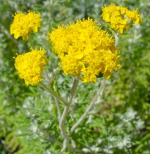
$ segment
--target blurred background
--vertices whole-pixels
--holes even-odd
[[[25,13],[29,10],[41,13],[42,23],[41,29],[38,33],[30,35],[35,47],[44,47],[50,60],[47,68],[49,76],[52,76],[53,71],[56,75],[58,91],[62,97],[66,97],[69,91],[72,81],[71,76],[65,76],[62,71],[58,69],[58,57],[51,51],[51,47],[47,40],[47,33],[59,24],[67,24],[72,21],[73,23],[78,19],[90,17],[101,21],[101,13],[103,5],[108,5],[112,2],[117,5],[127,7],[132,10],[138,8],[143,20],[142,25],[134,25],[127,34],[123,35],[120,39],[119,46],[121,57],[120,63],[122,67],[118,72],[114,72],[112,76],[107,82],[103,95],[98,101],[93,110],[80,126],[77,132],[73,134],[73,138],[76,142],[79,149],[92,147],[94,149],[99,148],[100,153],[106,154],[111,153],[118,154],[127,153],[134,153],[150,154],[150,42],[150,0],[63,0],[0,0],[0,86],[0,154],[51,154],[59,154],[61,149],[60,144],[62,141],[59,131],[56,108],[53,99],[44,91],[39,87],[25,86],[24,81],[19,78],[17,72],[14,68],[14,58],[17,53],[23,53],[30,50],[30,42],[20,39],[16,40],[11,36],[9,31],[10,25],[13,21],[12,14],[21,11]],[[72,111],[75,115],[73,120],[68,117],[66,127],[69,129],[74,122],[79,118],[85,109],[87,104],[98,87],[100,79],[96,83],[84,84],[80,83]],[[68,151],[68,154],[73,153]]]

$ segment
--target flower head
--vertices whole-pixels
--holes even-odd
[[[111,24],[111,28],[116,30],[120,33],[122,34],[124,31],[125,30],[129,30],[131,23],[133,23],[138,24],[142,22],[142,19],[140,15],[137,10],[130,11],[130,10],[124,7],[116,6],[113,4],[112,4],[108,6],[104,6],[102,9],[102,16],[103,20],[110,23]]]
[[[39,83],[39,82],[43,80],[41,73],[44,69],[45,71],[45,64],[49,63],[48,62],[48,60],[45,54],[44,49],[36,50],[38,49],[32,49],[31,47],[31,51],[26,53],[22,55],[17,55],[17,57],[15,59],[15,67],[19,73],[19,76],[20,78],[25,80],[25,84],[27,85],[31,84],[29,85],[35,85]]]
[[[22,36],[23,40],[28,40],[28,34],[32,33],[33,32],[37,32],[39,27],[41,26],[41,21],[40,14],[37,14],[33,12],[29,11],[28,10],[28,14],[25,14],[21,12],[15,14],[14,16],[14,20],[10,27],[10,32],[12,36],[14,33],[14,38],[17,39]]]
[[[56,53],[60,59],[61,63],[60,64],[65,74],[70,74],[74,76],[78,76],[82,75],[81,79],[82,79],[83,82],[96,82],[96,78],[102,73],[105,78],[109,78],[112,72],[112,71],[116,70],[119,66],[118,62],[119,58],[117,54],[118,51],[114,45],[114,39],[111,37],[109,35],[106,31],[100,29],[96,21],[91,20],[93,19],[90,19],[86,20],[79,20],[74,24],[60,26],[56,29],[52,29],[54,30],[52,32],[48,34],[48,40],[52,43],[53,49]]]

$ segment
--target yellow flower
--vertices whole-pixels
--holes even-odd
[[[138,24],[142,22],[142,20],[138,12],[138,10],[132,10],[134,11],[127,10],[126,12],[126,16],[134,22],[132,23]]]
[[[10,34],[13,35],[14,33],[14,38],[17,39],[20,37],[22,37],[23,40],[28,40],[28,34],[32,33],[33,32],[37,32],[39,27],[41,26],[41,21],[40,14],[37,14],[33,12],[29,11],[28,10],[28,14],[25,14],[21,12],[15,14],[14,16],[14,20],[10,27]]]
[[[111,28],[116,30],[120,33],[122,34],[125,30],[129,30],[131,23],[133,23],[138,24],[142,22],[142,19],[140,15],[137,10],[135,10],[131,11],[126,8],[118,6],[115,6],[115,5],[111,3],[112,4],[108,6],[104,6],[102,9],[102,16],[103,20],[110,23],[111,24]]]
[[[83,82],[96,82],[96,78],[101,74],[106,78],[109,78],[114,70],[117,70],[120,65],[118,63],[119,57],[117,54],[118,51],[114,45],[114,39],[111,37],[109,35],[106,31],[100,29],[96,21],[91,20],[93,19],[89,19],[87,20],[78,20],[75,24],[71,23],[70,24],[65,26],[65,25],[60,26],[56,29],[52,29],[54,30],[52,32],[48,34],[48,40],[52,43],[53,49],[56,53],[60,59],[61,62],[60,65],[64,71],[65,74],[70,74],[73,76],[80,76],[81,74],[81,78]]]
[[[49,63],[48,62],[48,60],[45,54],[45,52],[43,48],[39,50],[31,48],[31,51],[26,53],[22,55],[17,55],[17,57],[15,59],[15,67],[19,73],[19,76],[20,78],[25,80],[25,84],[28,85],[36,85],[41,81],[43,80],[41,73],[44,69],[45,71],[45,64]]]

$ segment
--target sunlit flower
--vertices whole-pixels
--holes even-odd
[[[45,54],[45,52],[43,48],[39,50],[35,49],[32,49],[31,47],[31,51],[26,53],[22,55],[17,55],[17,57],[15,59],[15,67],[19,73],[19,76],[20,78],[25,80],[25,84],[27,85],[31,84],[29,85],[35,85],[39,83],[39,82],[43,80],[41,73],[44,69],[45,71],[45,64],[47,64],[48,60]]]
[[[116,6],[113,4],[112,4],[108,6],[104,6],[102,9],[102,16],[103,20],[110,23],[111,27],[111,28],[116,30],[120,33],[122,34],[125,30],[129,30],[129,29],[132,24],[133,23],[138,24],[142,22],[142,20],[140,14],[139,15],[138,10],[135,10],[131,11],[124,7]]]
[[[57,54],[60,59],[61,63],[60,64],[65,74],[70,74],[73,76],[80,76],[81,74],[81,78],[83,82],[96,82],[97,75],[98,76],[102,74],[105,78],[109,78],[114,70],[117,70],[120,65],[118,63],[119,57],[117,54],[118,51],[114,45],[114,39],[111,37],[109,35],[106,31],[100,29],[96,21],[91,20],[93,19],[89,19],[87,20],[79,20],[74,24],[60,26],[56,29],[52,29],[54,30],[52,32],[48,34],[48,40],[52,43],[53,49]]]
[[[32,33],[33,32],[37,32],[39,27],[41,26],[41,21],[40,14],[37,14],[33,12],[29,11],[28,10],[28,14],[25,14],[21,12],[15,14],[14,16],[14,20],[10,27],[10,32],[12,36],[14,33],[14,38],[17,39],[20,37],[22,37],[23,40],[28,40],[28,34]]]

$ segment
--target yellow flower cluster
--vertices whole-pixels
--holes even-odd
[[[20,37],[22,37],[23,40],[28,40],[28,34],[32,33],[33,32],[37,32],[39,27],[41,26],[41,21],[40,14],[37,14],[33,12],[29,11],[28,10],[28,14],[25,14],[21,12],[15,14],[14,16],[14,20],[10,27],[10,32],[12,36],[14,33],[14,38],[16,39]]]
[[[22,55],[17,55],[17,57],[15,59],[15,67],[18,71],[19,72],[19,76],[20,78],[25,80],[25,84],[27,85],[31,84],[29,85],[35,85],[39,83],[39,82],[43,80],[41,73],[44,69],[45,71],[45,64],[48,63],[48,60],[45,54],[44,49],[36,50],[38,49],[32,49],[31,47],[31,52],[28,52]]]
[[[60,65],[61,65],[65,73],[66,74],[70,74],[74,76],[78,76],[82,75],[81,79],[82,79],[83,82],[96,82],[96,77],[102,74],[105,78],[109,78],[112,73],[112,71],[117,70],[117,69],[120,65],[118,63],[119,57],[117,54],[118,51],[114,45],[114,40],[107,32],[100,29],[96,22],[91,19],[87,19],[89,20],[79,20],[74,24],[60,26],[56,29],[52,29],[54,30],[52,32],[48,34],[48,40],[52,43],[53,47],[53,49],[58,55],[61,61]]]
[[[133,23],[138,24],[142,22],[141,16],[140,15],[137,10],[130,11],[130,10],[124,7],[116,6],[113,4],[112,4],[108,6],[104,6],[102,9],[102,17],[104,21],[109,22],[110,22],[112,30],[113,29],[118,30],[118,32],[122,34],[124,30],[129,30],[131,23]]]

